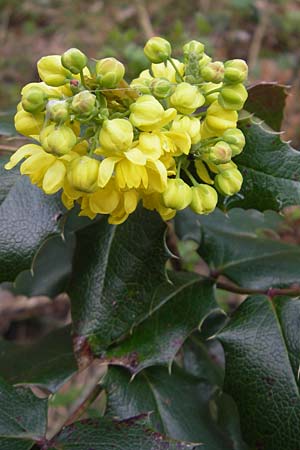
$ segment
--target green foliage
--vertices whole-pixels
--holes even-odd
[[[47,196],[14,170],[7,173],[3,167],[7,159],[1,156],[0,175],[0,280],[19,294],[53,296],[66,289],[71,299],[72,325],[63,327],[26,346],[3,338],[0,342],[0,450],[98,450],[197,450],[300,450],[299,438],[300,416],[299,398],[300,262],[299,238],[300,168],[299,153],[282,140],[270,127],[279,129],[285,95],[283,87],[262,85],[251,89],[247,109],[256,116],[241,120],[247,143],[244,152],[234,159],[245,175],[241,195],[223,203],[213,214],[199,216],[188,210],[182,211],[168,228],[157,214],[139,207],[122,225],[110,225],[102,215],[92,220],[77,217],[77,211],[67,212],[55,196]],[[72,386],[69,391],[59,391],[74,374],[96,361],[107,369],[104,377],[96,380],[94,389],[83,399],[85,388]],[[46,423],[48,405],[69,407],[74,404],[70,418],[51,435]],[[42,389],[50,398],[39,399],[27,386]],[[171,258],[169,248],[181,256]],[[282,207],[295,205],[293,209],[282,212]],[[101,390],[101,407],[97,397]]]

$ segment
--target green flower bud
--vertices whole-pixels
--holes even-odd
[[[128,149],[132,143],[134,137],[132,124],[126,119],[117,118],[110,120],[105,120],[101,129],[99,136],[99,140],[101,147],[107,150],[114,151],[124,151]]]
[[[235,85],[225,85],[221,90],[218,99],[219,104],[226,110],[233,110],[237,111],[242,109],[245,102],[248,96],[247,90],[243,84],[237,84]]]
[[[226,143],[227,142],[230,146],[232,151],[232,157],[233,157],[241,153],[245,145],[245,137],[243,133],[240,129],[234,128],[226,130],[222,137]]]
[[[170,96],[174,90],[172,83],[168,80],[164,78],[154,78],[150,85],[151,92],[156,98],[161,99],[166,98]]]
[[[222,82],[224,75],[224,67],[223,63],[219,61],[214,61],[216,62],[211,62],[204,66],[201,71],[201,76],[203,77],[204,81],[209,82],[218,83]]]
[[[87,63],[87,58],[85,54],[78,49],[76,48],[71,48],[66,51],[66,53],[65,51],[61,57],[61,61],[63,66],[74,74],[77,74],[81,72],[86,65]]]
[[[204,44],[203,44],[200,42],[195,40],[191,40],[193,41],[190,41],[183,46],[183,53],[185,58],[189,57],[192,54],[196,56],[199,60],[203,55],[204,51]]]
[[[224,68],[225,68],[224,75],[224,81],[230,83],[240,83],[246,80],[248,75],[248,68],[247,64],[244,60],[240,59],[233,59],[235,60],[230,60],[226,62],[225,61]]]
[[[88,116],[94,111],[95,107],[96,100],[96,96],[89,91],[88,90],[84,90],[75,95],[72,100],[71,107],[73,112],[81,116],[86,117]]]
[[[212,61],[212,58],[208,56],[208,55],[204,53],[202,57],[199,61],[198,66],[199,64],[199,70],[201,71],[206,65]]]
[[[100,162],[97,160],[87,156],[83,156],[73,160],[69,165],[67,175],[67,179],[71,186],[75,189],[83,192],[90,193],[97,191],[97,182]]]
[[[180,178],[174,179],[168,179],[167,185],[166,189],[162,195],[163,202],[166,207],[171,209],[180,210],[184,209],[191,203],[192,199],[192,191],[190,187]]]
[[[70,152],[76,144],[77,138],[72,129],[64,125],[57,127],[54,125],[49,125],[41,131],[40,136],[40,141],[45,151],[61,156]]]
[[[36,86],[37,87],[32,87],[30,88],[23,94],[22,99],[22,106],[25,111],[35,114],[39,113],[45,110],[46,105],[48,98],[44,91],[40,88]]]
[[[204,96],[202,95],[197,87],[185,82],[184,82],[177,85],[174,92],[170,98],[170,105],[177,109],[181,113],[185,114],[189,114],[193,113],[196,109],[204,104],[205,100]]]
[[[215,180],[215,186],[218,191],[222,194],[226,196],[230,196],[235,194],[240,191],[242,185],[243,179],[242,175],[238,169],[233,168],[223,171],[216,176],[214,182]]]
[[[200,214],[208,214],[212,212],[215,208],[217,204],[218,200],[218,196],[216,190],[212,187],[205,184],[201,184],[191,188],[192,192],[192,200],[189,206],[195,213]]]
[[[123,64],[115,58],[111,57],[109,58],[105,58],[97,61],[96,66],[96,70],[97,78],[103,88],[115,88],[123,78],[125,73],[125,69]]]
[[[133,79],[131,83],[130,84],[131,87],[137,90],[142,94],[151,94],[151,89],[150,87],[152,80],[147,78],[139,77],[140,78]]]
[[[232,152],[230,145],[227,142],[221,141],[215,144],[210,150],[207,156],[205,154],[205,159],[215,164],[223,164],[228,162],[231,160]]]
[[[61,124],[65,122],[69,119],[69,108],[68,103],[64,100],[51,100],[47,103],[47,107],[46,107],[50,120],[58,124]]]
[[[207,104],[207,106],[211,105],[214,101],[218,100],[219,92],[220,91],[214,92],[213,91],[215,90],[222,87],[222,83],[217,83],[207,82],[201,86],[201,91],[205,97],[205,107]],[[211,92],[212,90],[212,93],[209,92]]]
[[[154,37],[150,39],[149,39],[146,44],[144,48],[144,52],[147,58],[153,63],[160,63],[165,61],[169,59],[171,55],[171,51],[172,51],[170,43],[166,40],[160,37]]]

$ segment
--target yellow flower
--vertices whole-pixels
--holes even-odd
[[[125,73],[125,69],[123,64],[115,58],[111,57],[109,58],[105,58],[97,61],[96,66],[96,70],[97,78],[100,82],[101,86],[107,88],[115,88],[123,78]]]
[[[240,191],[243,182],[243,178],[241,174],[238,169],[228,169],[218,174],[215,178],[215,185],[218,190],[221,194],[230,196],[235,194]]]
[[[61,62],[61,55],[48,55],[50,56],[43,57],[38,61],[37,66],[38,72],[41,79],[43,81],[50,86],[58,87],[63,85],[67,83],[68,79],[72,78],[71,72],[65,68],[63,66]]]
[[[184,132],[188,133],[191,139],[191,144],[195,144],[199,142],[201,138],[200,127],[200,120],[194,117],[192,117],[184,115],[177,115],[177,116],[172,123],[171,130],[171,131],[180,132]]]
[[[203,95],[202,95],[197,87],[185,82],[178,84],[174,92],[170,98],[170,105],[177,109],[180,113],[185,114],[192,114],[196,109],[200,107],[205,103],[205,99]]]
[[[203,139],[215,136],[221,136],[227,129],[232,128],[236,128],[237,121],[238,119],[238,115],[236,111],[230,111],[226,110],[216,101],[209,106],[204,122],[203,121],[201,128],[201,134]]]
[[[172,153],[173,156],[179,156],[183,154],[189,154],[191,146],[191,140],[190,136],[187,132],[171,131],[164,131],[156,133],[160,137],[162,149],[167,153]]]
[[[70,152],[77,142],[77,138],[75,134],[72,129],[65,125],[62,125],[58,127],[54,125],[49,125],[41,131],[40,136],[40,141],[43,147],[47,152],[55,154],[60,156]]]
[[[192,201],[192,193],[191,189],[183,180],[179,178],[173,179],[168,179],[167,186],[166,190],[163,192],[162,197],[164,205],[168,208],[179,210],[185,209]]]
[[[153,64],[151,66],[151,70],[155,78],[165,78],[171,82],[171,83],[175,83],[177,82],[176,77],[176,72],[173,66],[170,62],[170,61],[165,62],[167,63]],[[179,61],[176,59],[172,58],[172,60],[177,69],[181,76],[185,75],[184,74],[184,64]]]
[[[90,157],[86,156],[81,156],[71,161],[70,166],[69,164],[67,175],[67,179],[71,187],[76,190],[83,192],[88,193],[96,191],[97,187],[97,183],[99,167],[99,161]]]
[[[106,150],[116,152],[120,152],[124,151],[130,147],[133,141],[133,129],[132,125],[128,120],[124,119],[117,118],[110,120],[105,120],[101,129],[99,136],[99,141],[101,146]]]
[[[21,134],[25,136],[32,137],[39,135],[44,125],[45,115],[44,113],[32,114],[23,110],[23,108],[19,108],[19,110],[16,114],[14,118],[14,122],[16,130]]]
[[[129,118],[132,124],[136,127],[143,131],[152,131],[163,127],[175,118],[177,113],[175,109],[171,108],[164,110],[163,106],[153,96],[149,95],[144,95],[135,100],[137,101],[130,106],[131,113]]]
[[[216,190],[212,187],[205,184],[201,184],[191,188],[192,192],[192,200],[190,204],[191,209],[198,214],[208,214],[212,212],[215,208],[217,204],[218,200],[218,196]]]
[[[157,193],[150,193],[152,194],[145,193],[147,194],[143,194],[143,206],[148,209],[151,210],[155,210],[159,213],[163,220],[169,220],[173,218],[176,214],[176,210],[171,208],[167,208],[163,203],[162,199],[162,195]]]
[[[172,51],[170,43],[167,40],[160,37],[151,37],[147,42],[144,48],[144,52],[147,58],[153,63],[161,63],[167,60],[171,55],[171,51]]]

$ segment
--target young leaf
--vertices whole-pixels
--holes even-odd
[[[283,218],[277,214],[269,211],[264,214],[254,210],[246,211],[239,209],[233,209],[226,214],[217,209],[213,214],[206,216],[199,216],[188,210],[180,214],[176,219],[177,232],[181,238],[192,238],[197,242],[201,242],[198,252],[205,260],[216,274],[224,275],[239,285],[246,288],[263,289],[279,286],[287,286],[299,282],[300,274],[300,247],[281,241],[279,233],[284,223]],[[184,225],[188,221],[188,235],[186,235]]]
[[[300,449],[299,435],[300,421],[299,372],[300,342],[299,338],[300,316],[300,300],[280,297],[270,302],[268,297],[262,296],[250,297],[241,305],[228,323],[218,336],[224,348],[226,361],[225,384],[225,390],[236,400],[240,414],[242,431],[245,439],[253,449],[275,450]]]
[[[150,428],[147,420],[143,416],[117,422],[107,418],[82,420],[71,425],[63,429],[61,433],[52,441],[43,447],[44,449],[59,450],[105,450],[198,450],[198,445],[173,440],[154,431]]]
[[[242,153],[234,159],[243,175],[244,180],[240,193],[226,200],[226,208],[238,206],[245,208],[254,208],[262,211],[267,209],[280,210],[284,207],[300,203],[300,153],[294,149],[287,143],[282,141],[280,135],[271,132],[265,129],[260,125],[249,120],[241,122],[240,126],[245,135],[246,141],[246,145]]]

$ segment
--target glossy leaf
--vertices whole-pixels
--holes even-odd
[[[166,284],[162,290],[161,295],[157,292],[157,297],[161,306],[153,311],[150,316],[140,323],[127,338],[106,353],[105,360],[118,365],[123,365],[135,373],[146,367],[157,364],[170,364],[185,340],[193,331],[201,325],[207,315],[218,308],[214,295],[212,283],[194,274],[173,272],[168,275],[173,284]]]
[[[285,104],[288,93],[288,88],[287,86],[272,82],[259,82],[252,85],[248,88],[248,98],[245,104],[244,109],[255,114],[255,115],[261,119],[275,131],[280,131],[284,113]]]
[[[15,388],[10,385],[0,378],[0,401],[1,405],[0,414],[0,446],[1,450],[6,450],[10,449],[19,450],[25,450],[30,449],[33,445],[33,441],[43,437],[46,431],[47,413],[47,400],[38,399],[30,390],[23,388]]]
[[[118,422],[106,418],[96,419],[90,419],[77,422],[67,427],[52,441],[48,445],[43,447],[44,449],[71,450],[142,450],[196,450],[198,445],[175,441],[156,432],[149,428],[148,422],[142,417],[138,417]]]
[[[76,372],[77,368],[73,353],[70,327],[69,326],[54,331],[34,344],[28,345],[22,345],[3,340],[0,341],[0,357],[1,373],[2,377],[13,384],[37,385],[51,392],[55,392],[72,374]]]
[[[262,211],[268,209],[279,211],[284,207],[300,203],[300,153],[294,149],[287,143],[282,141],[280,135],[274,133],[265,129],[260,125],[249,120],[241,122],[240,126],[246,137],[246,145],[242,153],[234,159],[243,175],[244,180],[240,193],[230,198],[226,199],[226,208],[231,208],[236,206],[240,206],[244,208],[254,208]]]
[[[266,289],[278,286],[287,286],[299,282],[300,274],[300,247],[281,241],[279,233],[284,224],[283,218],[277,214],[270,211],[263,214],[255,210],[245,211],[238,209],[232,209],[227,215],[219,210],[208,216],[199,216],[187,210],[177,218],[177,232],[182,239],[186,238],[184,224],[187,220],[190,224],[188,228],[188,238],[195,236],[195,240],[201,243],[198,251],[209,265],[215,274],[224,275],[242,287],[257,289]]]
[[[12,168],[14,169],[7,171],[9,170],[4,169],[4,166],[9,159],[9,156],[5,155],[0,155],[0,206],[3,201],[4,201],[10,190],[16,182],[21,176],[19,172],[19,168],[18,167]]]
[[[140,208],[128,218],[124,224],[118,226],[110,225],[105,218],[78,232],[73,271],[69,291],[72,303],[72,312],[75,335],[88,338],[95,352],[106,349],[109,345],[126,333],[136,324],[147,317],[160,300],[156,295],[160,286],[166,282],[165,271],[165,264],[167,257],[164,241],[165,225],[156,213]]]
[[[300,446],[299,436],[300,420],[299,373],[300,341],[299,337],[300,323],[300,300],[280,297],[276,298],[273,302],[264,296],[249,297],[238,309],[228,324],[218,336],[224,348],[226,361],[225,390],[235,399],[240,413],[243,436],[252,448],[258,450],[285,450],[289,449],[298,450]]]

